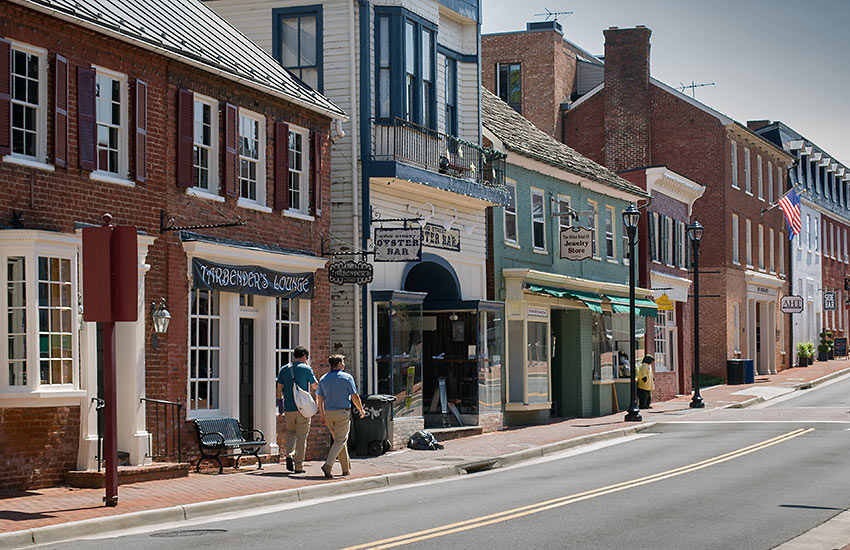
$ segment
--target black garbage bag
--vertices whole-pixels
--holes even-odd
[[[434,436],[429,432],[425,430],[419,430],[411,435],[408,440],[407,446],[412,449],[417,450],[434,450],[443,449],[444,445],[440,444]]]

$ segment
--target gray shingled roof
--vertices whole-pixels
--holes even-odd
[[[501,140],[507,150],[545,163],[555,167],[592,180],[619,190],[643,197],[650,197],[647,192],[617,175],[607,168],[582,155],[568,146],[556,140],[535,126],[487,89],[482,88],[482,105],[483,125]]]
[[[301,82],[280,66],[278,62],[218,15],[198,0],[11,0],[16,3],[105,33],[126,41],[136,43],[142,47],[222,75],[226,78],[257,88],[313,110],[335,118],[346,118],[345,112],[328,99]]]

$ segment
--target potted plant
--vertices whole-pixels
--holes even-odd
[[[807,362],[808,366],[813,364],[814,355],[815,347],[814,349],[814,345],[811,341],[806,343],[807,351]]]
[[[806,342],[799,342],[796,347],[798,362],[798,367],[804,367],[809,364],[808,345]]]
[[[822,331],[819,336],[820,336],[820,341],[817,347],[818,354],[817,361],[824,361],[828,360],[828,356],[829,348],[826,331]]]
[[[828,359],[834,359],[834,342],[833,333],[828,330],[826,334],[827,338],[826,342],[828,346]]]

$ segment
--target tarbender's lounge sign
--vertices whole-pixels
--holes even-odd
[[[193,258],[192,263],[194,288],[235,293],[288,298],[312,299],[314,287],[314,273],[286,273],[274,271],[260,266],[238,266],[219,264],[199,259]]]

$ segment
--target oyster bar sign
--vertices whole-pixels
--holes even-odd
[[[582,260],[592,257],[592,251],[593,229],[578,227],[573,227],[562,230],[560,234],[560,256],[562,259],[575,260]]]

